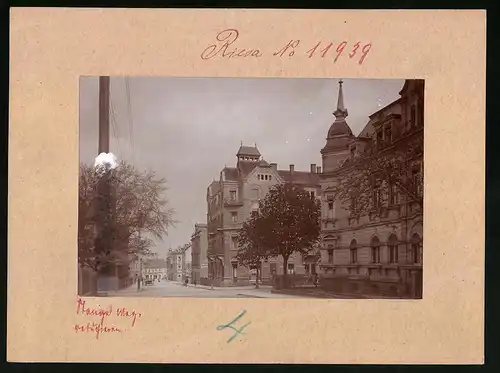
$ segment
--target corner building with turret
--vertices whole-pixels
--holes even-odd
[[[321,261],[320,266],[321,286],[338,293],[345,293],[372,296],[390,296],[408,298],[420,298],[422,294],[422,274],[423,208],[395,185],[385,190],[378,190],[375,186],[372,194],[374,210],[360,216],[351,211],[351,205],[339,200],[334,193],[336,186],[345,173],[353,172],[350,161],[369,149],[389,154],[397,147],[403,147],[421,136],[423,141],[424,115],[424,80],[406,80],[400,92],[398,99],[369,116],[369,121],[357,137],[353,134],[347,122],[348,111],[344,102],[343,82],[339,80],[338,103],[334,113],[335,119],[328,130],[325,145],[321,151],[322,159],[322,171],[319,175],[321,190]],[[408,161],[407,178],[423,178],[423,154]],[[388,193],[382,199],[380,193]]]

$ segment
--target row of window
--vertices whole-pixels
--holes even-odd
[[[263,174],[259,174],[257,175],[259,180],[264,180],[268,181],[272,180],[272,175]]]
[[[421,255],[422,253],[421,238],[416,232],[412,237],[411,242],[410,251],[407,255],[407,259],[409,258],[412,263],[416,264],[421,262]],[[389,263],[395,264],[399,262],[399,258],[398,241],[396,235],[391,235],[387,243],[387,246],[389,254]],[[377,237],[373,237],[370,247],[371,247],[371,263],[377,264],[381,263],[381,243]],[[358,246],[357,241],[353,239],[350,245],[350,264],[358,264]],[[333,245],[328,245],[328,263],[334,264]]]

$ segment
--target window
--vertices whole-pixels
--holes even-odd
[[[350,148],[350,154],[353,159],[354,155],[355,157],[356,147],[353,146],[353,147]]]
[[[380,145],[382,143],[383,139],[383,133],[382,131],[378,131],[376,135],[376,141],[377,145]]]
[[[374,209],[379,209],[381,206],[381,196],[380,189],[381,188],[377,187],[373,190],[372,200],[373,198],[373,205]]]
[[[235,190],[231,190],[230,193],[230,199],[231,201],[235,201],[236,199],[236,192]]]
[[[398,249],[397,238],[394,234],[389,237],[388,243],[389,257],[389,263],[393,264],[398,263]]]
[[[328,262],[329,264],[333,264],[334,260],[333,246],[332,245],[328,245],[329,249],[328,250]]]
[[[415,105],[412,105],[411,108],[411,114],[410,125],[412,129],[415,125],[416,127],[416,109]]]
[[[259,189],[255,188],[253,190],[252,188],[251,194],[251,198],[255,200],[259,199]]]
[[[276,274],[276,263],[270,263],[270,270],[271,274]]]
[[[237,236],[233,236],[232,239],[232,241],[233,249],[237,249],[238,247],[238,238]]]
[[[287,268],[288,266],[287,270],[288,269],[287,273],[289,274],[293,274],[295,273],[294,264],[292,263],[288,263]]]
[[[357,201],[356,197],[352,196],[354,197],[351,197],[351,201],[350,205],[351,209],[351,213],[355,213],[357,210]]]
[[[357,241],[353,239],[350,244],[350,260],[352,264],[356,264],[357,262]]]
[[[385,142],[391,143],[392,141],[392,129],[390,124],[389,124],[385,126],[384,131],[384,136]]]
[[[231,212],[231,218],[233,223],[236,223],[238,220],[237,212]]]
[[[315,191],[311,191],[309,192],[312,199],[316,198],[315,197]]]
[[[397,205],[399,202],[399,198],[396,186],[395,185],[391,185],[389,189],[389,193],[390,203],[392,205]]]
[[[272,175],[269,175],[269,180],[272,180]]]
[[[377,237],[374,237],[372,240],[371,247],[372,259],[372,263],[380,263],[380,243]]]
[[[412,263],[417,264],[421,262],[421,240],[420,236],[416,233],[412,236],[411,243],[411,257],[410,259]]]

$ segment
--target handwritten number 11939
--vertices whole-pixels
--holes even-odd
[[[310,59],[316,55],[317,51],[321,57],[323,59],[334,45],[335,44],[331,42],[321,49],[322,42],[318,42],[313,48],[309,49],[306,53]],[[343,41],[337,45],[336,49],[336,55],[334,59],[334,64],[340,58],[348,44],[348,41]],[[363,46],[361,50],[361,55],[358,61],[358,64],[362,64],[365,59],[371,48],[371,44],[369,43]],[[348,57],[352,59],[352,58],[356,56],[360,47],[361,47],[360,42],[356,42],[348,54]]]

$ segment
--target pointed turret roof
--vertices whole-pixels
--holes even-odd
[[[237,154],[237,156],[243,156],[260,157],[261,155],[259,151],[256,146],[245,146],[241,145]]]
[[[342,87],[343,81],[339,79],[339,90],[338,97],[337,108],[333,114],[336,118],[334,122],[331,126],[328,132],[327,138],[329,138],[344,135],[352,135],[352,132],[345,119],[348,115],[348,111],[345,107],[343,93],[343,89]]]

